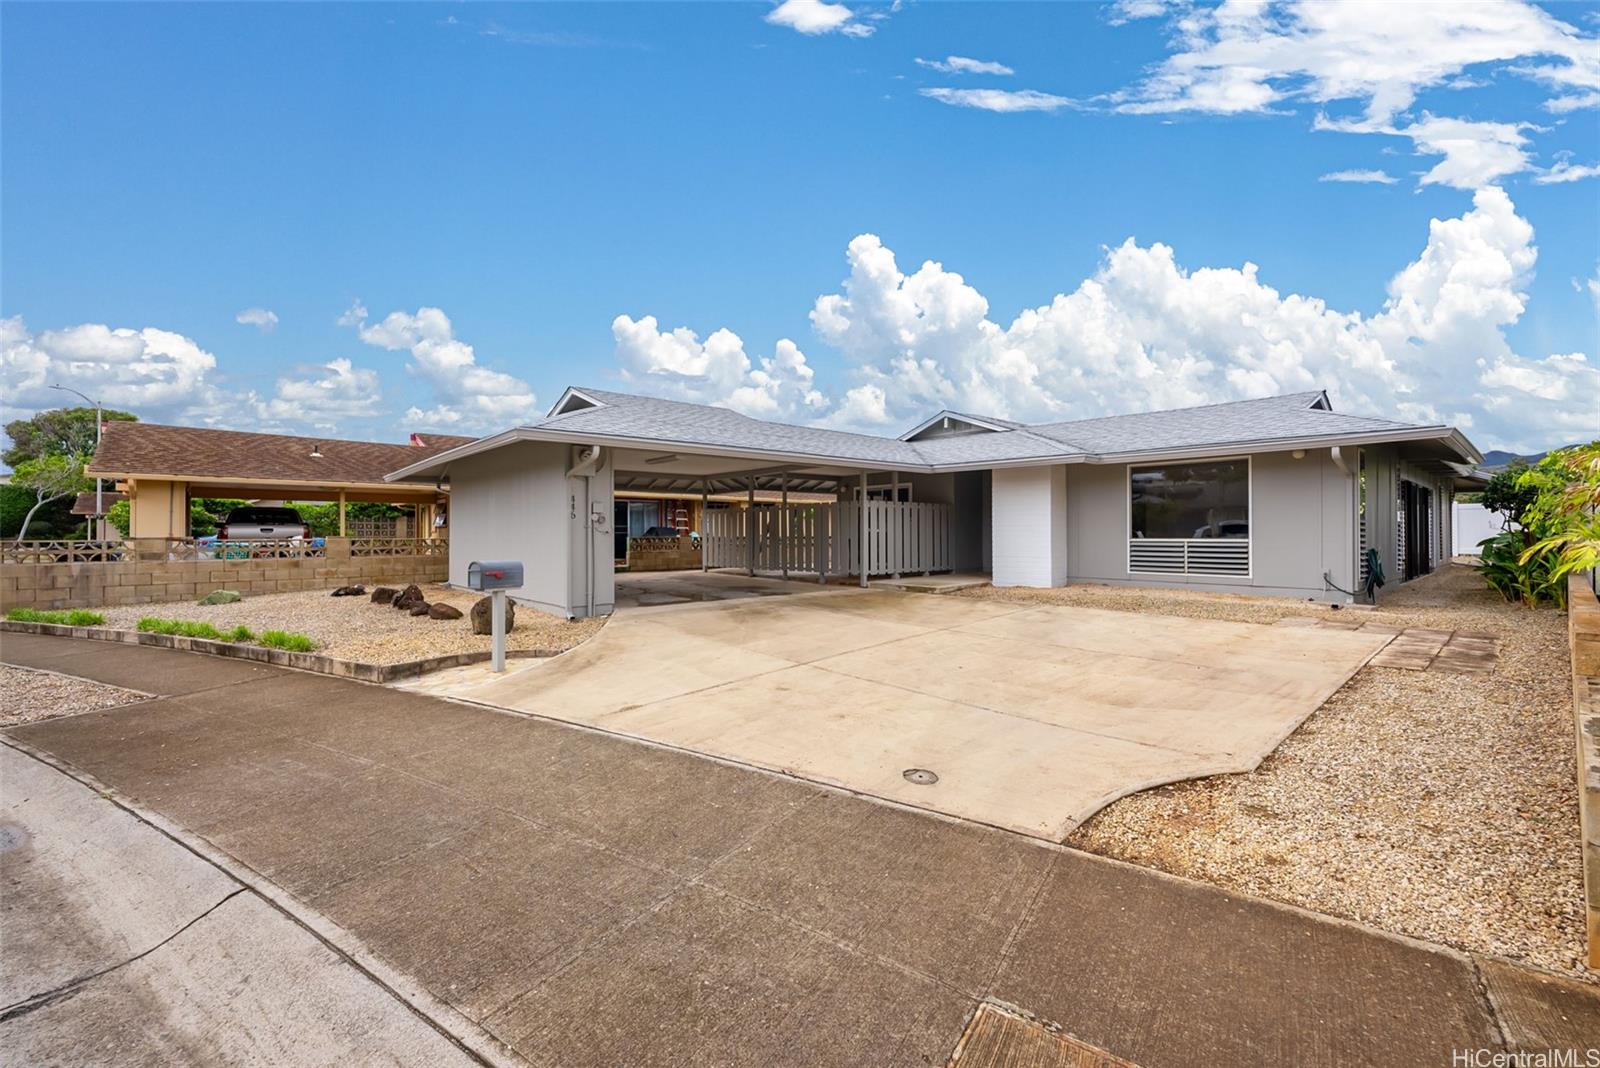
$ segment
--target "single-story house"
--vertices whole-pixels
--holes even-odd
[[[617,495],[645,486],[705,501],[704,565],[856,577],[926,571],[983,571],[996,585],[1048,587],[1081,582],[1174,587],[1349,602],[1359,597],[1369,544],[1390,583],[1425,573],[1449,556],[1451,500],[1457,488],[1470,486],[1482,455],[1458,429],[1335,412],[1323,391],[1170,410],[1035,425],[944,410],[896,438],[774,423],[720,408],[587,388],[569,388],[543,420],[419,457],[387,476],[396,484],[450,480],[452,513],[451,582],[464,585],[471,560],[522,560],[526,582],[513,597],[570,618],[610,612],[615,601],[612,558]],[[754,499],[761,492],[829,494],[833,503],[802,508],[764,507]],[[711,508],[712,494],[744,493],[748,508]]]
[[[376,502],[415,507],[418,531],[425,537],[434,529],[433,518],[446,497],[437,483],[390,483],[384,476],[397,467],[470,443],[475,439],[444,435],[413,435],[408,445],[256,433],[117,420],[105,422],[95,455],[86,468],[87,476],[108,479],[130,501],[130,537],[179,539],[189,537],[189,501],[194,498],[233,498],[250,500],[339,501],[340,534],[346,533],[345,504],[352,502]]]

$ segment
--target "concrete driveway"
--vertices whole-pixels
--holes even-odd
[[[349,974],[237,910],[254,894],[373,978],[454,1043],[501,1062],[584,1068],[710,1065],[946,1065],[977,1004],[1008,1004],[1142,1068],[1218,1065],[1446,1065],[1453,1051],[1587,1047],[1600,1032],[1600,999],[1587,987],[960,821],[936,819],[798,781],[532,717],[510,715],[345,680],[160,649],[28,635],[4,635],[4,659],[154,693],[150,701],[7,729],[0,744],[44,755],[93,789],[66,791],[86,806],[120,804],[247,886],[157,951],[77,987],[77,996],[0,1007],[0,1064],[445,1064],[437,1050],[409,1039],[379,1002],[336,989]],[[0,866],[62,856],[65,883],[92,895],[93,873],[109,874],[107,917],[143,913],[158,922],[120,928],[164,933],[218,898],[227,881],[182,894],[165,866],[127,851],[136,830],[119,819],[64,819],[58,807],[25,821],[34,846],[0,854]],[[0,894],[0,945],[22,948],[16,927],[39,922],[32,883],[0,870],[15,893]],[[988,1059],[962,1054],[960,1068],[1105,1062],[1021,1052]],[[3,768],[12,820],[43,800],[46,787]],[[292,1054],[262,1039],[300,1028],[327,1039],[295,1048],[360,1052]],[[26,990],[59,993],[59,976],[18,955]],[[264,964],[295,980],[287,1006],[263,997]],[[182,997],[160,1010],[133,997]]]
[[[1252,769],[1389,639],[1357,631],[1284,628],[1055,606],[1026,606],[891,591],[838,591],[620,611],[596,638],[556,659],[532,662],[497,678],[479,665],[407,683],[408,688],[596,727],[1058,841],[1101,807],[1130,792],[1185,778]],[[937,782],[915,782],[914,768],[934,772]]]

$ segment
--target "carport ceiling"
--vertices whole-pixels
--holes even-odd
[[[726,456],[619,449],[613,455],[615,489],[675,493],[696,495],[702,492],[725,493],[745,491],[753,479],[756,489],[777,491],[784,487],[797,492],[830,492],[858,477],[860,472],[844,468],[781,466],[753,463],[748,459]]]

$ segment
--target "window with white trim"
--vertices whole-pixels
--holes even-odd
[[[1241,458],[1134,466],[1129,466],[1129,572],[1134,573],[1201,575],[1249,575],[1251,508],[1249,459]]]

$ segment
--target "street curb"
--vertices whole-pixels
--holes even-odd
[[[366,948],[357,937],[200,836],[142,806],[91,775],[47,752],[8,735],[0,743],[49,767],[88,788],[226,874],[310,934],[476,1060],[493,1068],[532,1068],[529,1063],[486,1029],[429,991],[420,981],[397,969]]]
[[[177,650],[251,661],[373,683],[384,684],[454,667],[490,661],[492,654],[489,650],[450,654],[392,664],[378,664],[232,642],[144,632],[99,626],[84,627],[46,623],[0,620],[0,633],[9,632],[123,643]],[[563,649],[508,650],[508,659],[549,658],[560,654]]]

